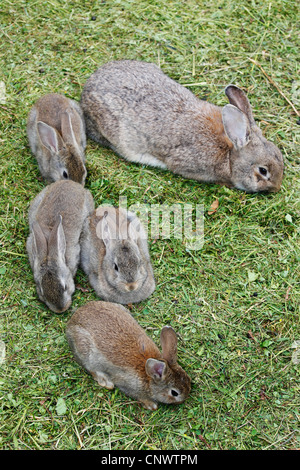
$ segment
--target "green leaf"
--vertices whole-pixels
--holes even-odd
[[[42,443],[46,443],[48,440],[48,435],[45,433],[41,431],[39,431],[39,442]]]
[[[272,344],[274,342],[270,340],[264,340],[262,343],[262,347],[266,348]]]
[[[56,411],[59,416],[65,415],[67,410],[66,404],[64,399],[62,398],[58,398],[56,406]]]
[[[258,277],[260,275],[256,273],[249,270],[248,271],[248,281],[251,282],[255,281]]]

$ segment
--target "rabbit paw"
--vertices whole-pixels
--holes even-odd
[[[153,401],[149,400],[144,400],[141,402],[144,407],[145,408],[149,410],[155,411],[158,407],[157,403]]]
[[[92,374],[94,378],[101,387],[105,388],[110,390],[114,388],[114,383],[110,381],[108,377],[104,374],[102,373],[96,372]]]

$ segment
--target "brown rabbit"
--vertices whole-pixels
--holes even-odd
[[[235,85],[228,85],[225,91],[230,103],[222,108],[198,99],[193,93],[167,76],[154,64],[130,60],[120,60],[105,64],[93,73],[87,81],[82,92],[81,103],[85,118],[88,137],[112,149],[117,153],[130,161],[164,168],[190,179],[211,183],[219,183],[249,192],[276,191],[280,188],[283,175],[283,158],[279,149],[272,143],[265,139],[254,120],[250,104],[245,93]]]
[[[31,151],[36,157],[41,174],[47,181],[52,182],[63,179],[70,179],[84,185],[86,177],[85,158],[86,137],[85,130],[85,124],[82,111],[79,103],[64,96],[56,93],[50,93],[40,98],[35,104],[28,115],[27,126],[27,134]]]
[[[191,382],[189,376],[177,363],[177,335],[171,327],[163,327],[160,338],[162,353],[132,316],[126,308],[118,304],[99,301],[92,301],[79,308],[68,321],[66,328],[66,336],[71,349],[77,362],[91,374],[100,386],[110,389],[117,387],[125,393],[141,402],[145,408],[152,410],[157,409],[157,402],[168,404],[178,404],[183,402],[190,394]]]

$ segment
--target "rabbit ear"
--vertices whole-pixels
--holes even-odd
[[[160,340],[162,349],[162,357],[171,365],[176,363],[177,361],[177,336],[175,332],[172,327],[166,326],[162,328],[160,336]]]
[[[43,261],[47,256],[47,241],[45,236],[41,228],[41,227],[37,221],[35,221],[32,227],[33,243],[32,247],[33,249],[33,255],[36,257],[41,261]]]
[[[134,212],[129,211],[127,212],[128,228],[128,237],[136,241],[139,240],[140,242],[138,243],[143,243],[143,241],[147,243],[148,236],[144,226]],[[146,251],[147,253],[147,249],[146,247]]]
[[[102,238],[105,245],[108,246],[109,242],[110,242],[111,236],[109,227],[108,223],[106,219],[106,217],[105,216],[103,220],[102,233]]]
[[[108,246],[111,239],[111,235],[107,219],[108,212],[106,211],[105,211],[103,216],[99,222],[97,224],[96,229],[96,233],[99,238],[103,241],[106,247]]]
[[[60,214],[58,220],[53,228],[49,237],[48,246],[48,252],[50,257],[57,259],[57,258],[61,261],[65,261],[66,241],[65,236],[62,224],[62,218]]]
[[[141,228],[139,219],[134,215],[129,217],[128,218],[128,237],[131,239],[135,240],[140,237],[139,236],[139,235]]]
[[[156,359],[150,358],[146,361],[145,367],[146,373],[151,377],[155,379],[162,379],[166,368],[166,366],[165,362]]]
[[[79,153],[80,150],[74,133],[74,129],[73,124],[77,124],[76,122],[76,118],[74,118],[74,115],[71,110],[68,109],[62,113],[61,116],[61,127],[62,137],[65,143],[70,144],[76,147]]]
[[[254,122],[254,120],[250,103],[246,95],[241,89],[234,85],[228,85],[225,90],[225,93],[228,98],[229,102],[236,107],[246,115],[252,125]]]
[[[230,104],[227,105],[222,108],[222,118],[225,131],[228,137],[231,141],[236,149],[238,150],[242,148],[247,145],[250,139],[250,125],[248,119],[245,114],[236,107]]]
[[[47,149],[53,152],[57,153],[59,149],[60,145],[59,139],[60,141],[60,139],[55,129],[47,124],[41,121],[40,120],[37,124],[38,133],[42,143]]]

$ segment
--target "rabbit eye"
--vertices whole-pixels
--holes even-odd
[[[259,167],[259,173],[260,171],[261,175],[266,176],[267,174],[267,169],[263,167]]]
[[[177,397],[179,394],[177,391],[172,389],[171,392],[172,396]]]
[[[63,173],[63,177],[66,179],[68,179],[68,174],[64,169]]]
[[[114,262],[114,267],[115,271],[119,271],[118,265],[115,263]]]

